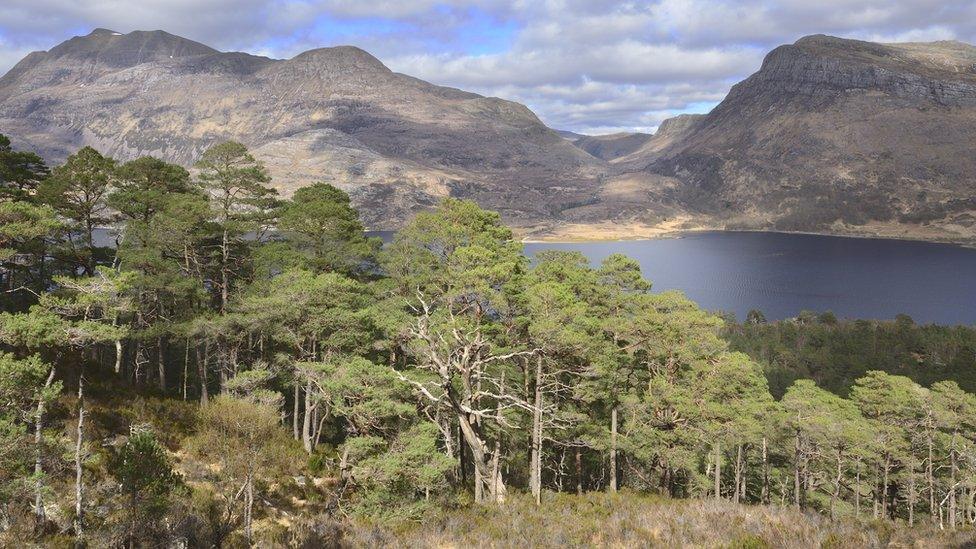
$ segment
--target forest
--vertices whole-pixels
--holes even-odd
[[[289,200],[276,195],[266,169],[240,143],[224,142],[204,151],[192,171],[149,157],[119,163],[87,146],[51,169],[35,153],[15,150],[0,138],[0,545],[197,547],[390,545],[419,528],[470,530],[465,520],[514,520],[550,507],[598,524],[609,519],[592,509],[648,502],[726,522],[733,504],[822,522],[827,528],[920,529],[969,533],[976,518],[976,410],[973,329],[917,326],[905,317],[891,322],[840,321],[828,313],[769,323],[756,311],[740,324],[703,310],[679,292],[655,292],[636,261],[618,254],[595,266],[576,252],[548,251],[530,261],[499,216],[468,201],[448,199],[416,217],[386,244],[368,237],[346,193],[324,182],[301,188]],[[764,547],[776,540],[756,536],[737,546]],[[834,547],[849,538],[834,532]]]

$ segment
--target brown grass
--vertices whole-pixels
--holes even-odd
[[[470,507],[445,514],[437,519],[400,531],[392,531],[381,526],[359,524],[347,530],[344,543],[353,546],[464,548],[581,547],[685,547],[750,549],[785,548],[964,547],[973,540],[973,531],[941,532],[933,526],[919,526],[910,530],[904,526],[876,521],[831,521],[819,515],[773,506],[749,506],[711,500],[671,500],[631,493],[613,495],[592,493],[582,496],[557,494],[546,497],[541,508],[524,496],[514,496],[502,507]]]

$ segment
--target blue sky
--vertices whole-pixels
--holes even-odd
[[[283,59],[320,46],[351,44],[368,50],[393,69],[433,82],[527,103],[549,126],[582,132],[651,131],[665,118],[684,112],[704,112],[723,98],[731,85],[755,71],[770,48],[816,33],[881,41],[920,41],[952,39],[976,43],[976,1],[798,0],[647,0],[85,0],[2,0],[0,7],[0,71],[4,71],[30,51],[49,48],[70,37],[100,27],[121,31],[163,29],[224,50],[241,50]]]

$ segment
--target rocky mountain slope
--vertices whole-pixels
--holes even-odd
[[[500,212],[527,236],[587,238],[640,237],[683,228],[745,228],[892,236],[976,242],[976,47],[957,42],[879,44],[814,35],[771,51],[759,71],[733,87],[726,99],[707,115],[683,115],[664,122],[654,135],[587,136],[550,130],[524,105],[430,84],[392,71],[371,55],[354,47],[322,48],[285,60],[225,52],[160,31],[122,34],[100,29],[44,52],[33,52],[0,79],[0,131],[55,162],[86,144],[123,160],[150,153],[189,166],[210,144],[230,138],[245,142],[270,168],[276,184],[285,195],[300,186],[323,179],[347,190],[372,228],[392,228],[446,195],[471,198]]]
[[[598,186],[603,163],[560,137],[523,105],[435,85],[391,71],[373,56],[353,46],[312,50],[287,60],[275,60],[242,53],[224,53],[163,31],[119,33],[99,28],[86,36],[75,37],[46,52],[33,52],[0,79],[0,131],[11,136],[18,146],[33,148],[55,163],[85,144],[122,160],[150,154],[189,166],[211,144],[229,138],[244,142],[269,166],[276,184],[285,195],[300,186],[324,179],[349,191],[371,227],[392,228],[445,195],[469,197],[500,211],[514,224],[557,218],[560,210],[590,200]]]
[[[653,145],[618,161],[630,177],[676,178],[679,182],[668,190],[670,198],[703,224],[713,226],[903,236],[976,242],[976,47],[957,42],[881,44],[812,35],[770,52],[759,71],[733,87],[725,100],[680,137],[653,151]]]

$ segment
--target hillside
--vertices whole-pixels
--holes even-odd
[[[976,47],[957,42],[879,44],[821,36],[811,36],[771,51],[758,72],[733,87],[723,102],[695,124],[693,130],[658,150],[644,150],[627,158],[627,171],[678,178],[672,198],[705,224],[731,227],[904,236],[971,241],[976,237],[976,88]]]
[[[587,200],[592,194],[601,162],[573,146],[543,124],[528,108],[516,103],[434,85],[391,71],[371,55],[353,46],[311,50],[284,61],[233,52],[226,53],[162,31],[119,33],[99,28],[86,36],[73,38],[46,52],[31,53],[0,79],[0,125],[18,147],[35,150],[54,163],[86,144],[122,160],[149,154],[190,166],[209,145],[230,138],[244,142],[269,166],[276,185],[286,195],[314,181],[327,180],[349,192],[372,228],[394,228],[415,212],[448,195],[473,198],[500,211],[513,222],[553,218],[563,206]]]

